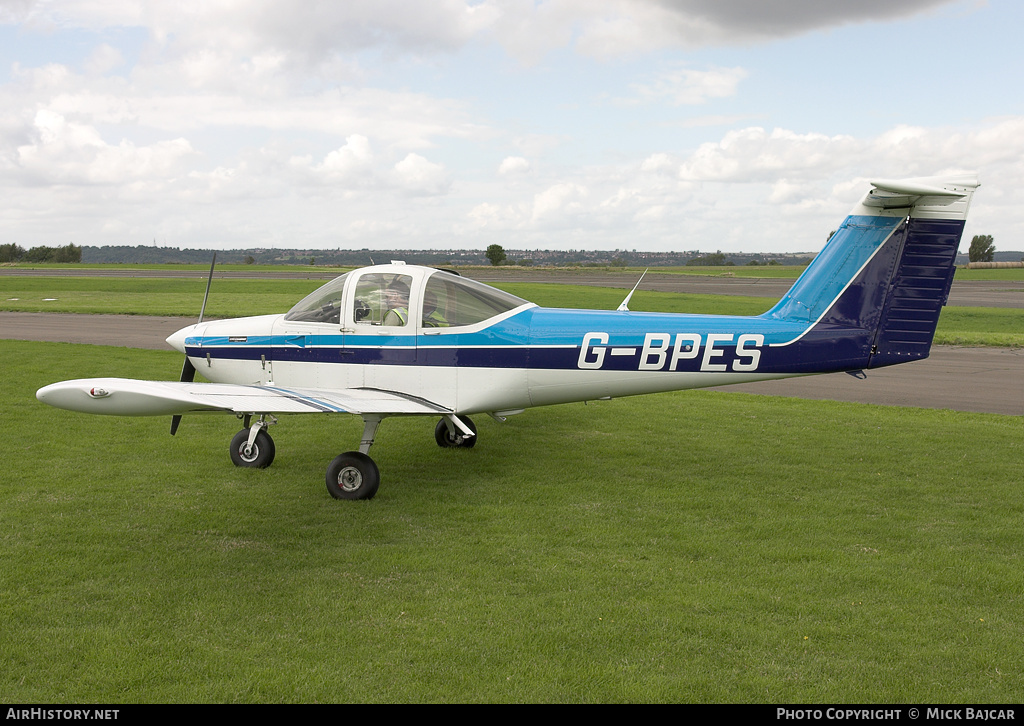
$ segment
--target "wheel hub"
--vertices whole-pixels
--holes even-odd
[[[339,472],[338,479],[339,488],[347,492],[352,492],[358,490],[362,484],[363,477],[360,471],[354,467],[345,467]]]

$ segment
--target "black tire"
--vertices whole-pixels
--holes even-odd
[[[362,499],[367,500],[373,498],[379,487],[380,479],[378,467],[369,456],[356,450],[338,455],[328,466],[326,474],[326,487],[333,498],[351,500]]]
[[[271,437],[262,429],[258,432],[249,455],[245,453],[250,433],[250,429],[243,429],[236,434],[231,441],[230,450],[231,461],[235,466],[250,468],[265,468],[270,466],[276,455],[275,445]]]
[[[474,436],[466,436],[460,431],[453,433],[449,430],[447,420],[442,418],[435,427],[435,440],[440,447],[447,448],[472,448],[476,443],[478,437],[475,435],[477,431],[476,426],[471,419],[465,416],[460,416],[460,418],[474,434]]]

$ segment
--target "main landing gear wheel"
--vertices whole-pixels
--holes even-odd
[[[251,447],[248,444],[251,429],[246,428],[238,432],[233,438],[230,445],[230,455],[232,462],[235,466],[251,468],[265,468],[270,466],[274,459],[276,452],[273,440],[264,430],[259,430]]]
[[[371,499],[377,492],[380,482],[379,470],[374,461],[367,455],[357,451],[342,453],[334,459],[328,467],[326,475],[326,485],[331,496],[337,499]]]
[[[475,435],[466,437],[461,430],[450,431],[447,419],[441,419],[435,428],[435,440],[440,447],[447,448],[471,448],[476,445],[477,438],[476,433],[477,429],[471,418],[464,416],[459,417]]]

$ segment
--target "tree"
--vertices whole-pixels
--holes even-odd
[[[67,246],[55,248],[47,246],[40,246],[34,247],[24,252],[21,257],[22,261],[30,263],[77,263],[81,262],[82,254],[82,248],[73,244],[68,244]]]
[[[723,266],[727,264],[727,260],[726,255],[720,251],[713,253],[707,253],[691,259],[686,262],[686,266]]]
[[[0,263],[9,263],[19,261],[25,255],[25,250],[19,245],[11,243],[0,245]]]
[[[497,244],[491,244],[486,251],[486,256],[492,266],[498,266],[504,263],[507,258],[502,246]]]
[[[82,248],[69,242],[68,246],[56,248],[53,253],[52,258],[52,262],[63,263],[80,263],[82,256]]]
[[[23,256],[23,260],[28,263],[43,263],[52,261],[54,250],[46,246],[36,246],[26,251]]]
[[[969,258],[970,262],[993,262],[995,249],[992,235],[975,235],[972,240],[969,250]]]

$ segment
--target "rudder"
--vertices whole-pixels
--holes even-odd
[[[955,262],[964,225],[963,221],[949,220],[924,220],[910,217],[898,265],[892,280],[876,331],[868,366],[874,368],[928,357],[941,309],[946,304],[955,269]]]

